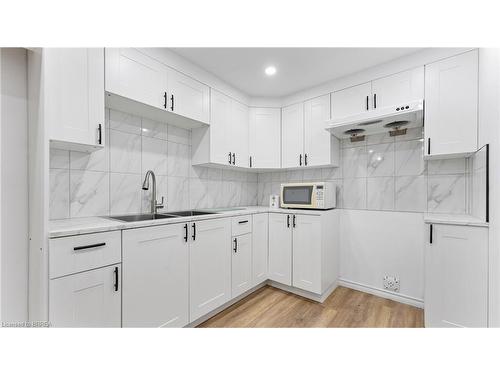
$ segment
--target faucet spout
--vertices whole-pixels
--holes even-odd
[[[163,202],[164,204],[164,197],[162,197],[162,200],[160,204],[157,203],[156,196],[156,178],[154,173],[152,170],[148,170],[145,176],[145,178],[142,187],[143,190],[149,190],[149,180],[151,176],[152,185],[151,198],[151,213],[156,215],[158,208],[162,208],[164,207]]]

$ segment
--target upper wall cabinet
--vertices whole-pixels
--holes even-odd
[[[426,146],[425,157],[445,157],[462,156],[470,154],[477,150],[478,114],[478,51],[474,50],[457,56],[435,62],[425,66],[425,114],[424,118]]]
[[[286,168],[303,167],[336,166],[339,164],[339,141],[325,130],[325,123],[330,117],[330,95],[326,95],[301,103],[286,107],[282,109],[282,166]]]
[[[105,144],[104,119],[104,50],[96,48],[91,49],[79,48],[49,48],[43,50],[44,61],[43,68],[43,96],[45,101],[44,110],[44,121],[48,124],[50,142],[57,148],[71,149],[83,151],[90,151],[101,148]]]
[[[210,127],[197,129],[193,129],[192,136],[192,161],[193,165],[214,164],[235,167],[249,167],[248,144],[248,107],[241,103],[213,89],[211,90],[210,111]]]
[[[281,110],[278,108],[250,108],[249,139],[249,157],[250,167],[255,168],[280,168],[281,164]]]
[[[105,57],[106,79],[105,88],[108,94],[106,100],[108,106],[118,110],[133,112],[159,121],[166,121],[174,125],[189,128],[198,127],[209,122],[209,108],[210,96],[209,87],[196,80],[174,70],[134,48],[112,48],[105,50]]]
[[[359,115],[363,113],[385,107],[394,106],[399,106],[408,102],[424,99],[424,67],[419,67],[414,69],[402,72],[369,82],[334,92],[331,96],[332,115],[332,119],[339,119],[351,116]]]

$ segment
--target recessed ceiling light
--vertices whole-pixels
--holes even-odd
[[[277,73],[275,72],[277,71],[275,66],[269,66],[267,67],[266,67],[265,71],[266,75],[271,76]]]

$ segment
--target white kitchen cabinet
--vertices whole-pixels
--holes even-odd
[[[48,125],[50,140],[55,147],[59,148],[90,151],[104,147],[105,141],[104,123],[105,111],[104,88],[104,48],[48,48],[43,50],[44,59],[43,70],[44,111],[45,121]]]
[[[280,168],[281,164],[281,109],[277,108],[250,108],[249,117],[250,117],[249,130],[249,147],[250,167],[257,168]]]
[[[253,249],[252,254],[252,283],[254,287],[268,279],[268,243],[269,239],[268,235],[269,217],[269,213],[262,213],[260,214],[254,214],[253,217],[252,244]]]
[[[52,327],[121,327],[121,266],[117,264],[109,266],[54,279],[49,281],[49,321]]]
[[[425,66],[425,111],[424,122],[426,156],[430,157],[459,156],[466,155],[477,151],[478,142],[477,138],[478,126],[478,51],[474,50],[457,56],[441,60]]]
[[[488,228],[480,227],[431,224],[429,228],[425,257],[425,327],[486,327],[488,311]]]
[[[309,100],[304,103],[304,165],[309,166],[339,165],[340,151],[339,140],[325,130],[326,121],[330,119],[330,95],[325,95]]]
[[[413,101],[422,100],[424,97],[424,66],[405,71],[372,81],[372,109],[376,109],[393,106],[399,107]]]
[[[210,90],[208,86],[190,77],[176,71],[172,69],[168,69],[168,77],[167,81],[168,87],[169,101],[167,107],[168,110],[179,115],[205,123],[209,123],[210,111]]]
[[[321,247],[322,243],[321,230],[321,217],[309,215],[294,215],[292,219],[293,225],[293,235],[292,239],[293,245],[293,286],[319,294],[322,292],[321,276]]]
[[[188,223],[183,223],[127,230],[123,231],[123,326],[128,327],[182,327],[189,323],[189,262]]]
[[[232,238],[232,281],[232,298],[234,298],[249,290],[252,286],[252,233],[246,233]]]
[[[249,158],[249,110],[247,106],[235,100],[232,100],[231,113],[231,119],[230,126],[228,130],[230,135],[229,140],[229,147],[233,155],[233,165],[240,167],[250,167]]]
[[[298,167],[304,165],[303,155],[304,143],[304,103],[299,103],[286,107],[282,108],[282,167],[285,168]]]
[[[190,234],[191,238],[190,247],[190,268],[189,272],[190,280],[190,321],[192,322],[227,302],[231,299],[231,222],[229,218],[222,218],[224,219],[204,220],[191,223]]]
[[[105,53],[106,59],[105,63],[106,77],[106,82],[105,87],[106,91],[147,105],[166,110],[168,103],[167,81],[168,73],[168,69],[165,65],[133,48],[106,48]]]
[[[332,119],[339,119],[355,115],[361,114],[370,110],[371,108],[371,82],[366,83],[351,87],[331,93],[331,109]]]
[[[288,286],[292,285],[292,236],[291,225],[292,215],[287,214],[269,213],[269,279]]]

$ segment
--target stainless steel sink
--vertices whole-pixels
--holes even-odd
[[[128,222],[144,221],[171,218],[177,217],[180,215],[164,214],[136,214],[134,215],[112,216],[109,218],[111,219],[123,221]]]
[[[202,211],[196,211],[192,210],[188,211],[169,212],[168,215],[181,216],[183,217],[188,216],[195,216],[212,214],[216,214],[216,212]]]

